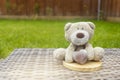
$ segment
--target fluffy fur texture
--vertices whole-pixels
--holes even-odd
[[[90,39],[91,39],[94,34],[95,25],[91,22],[78,22],[76,23],[68,23],[66,24],[64,29],[65,33],[65,36],[66,40],[70,42],[70,44],[67,49],[60,48],[55,50],[53,53],[54,58],[60,60],[65,60],[67,62],[76,62],[80,64],[85,64],[88,60],[92,60],[99,61],[103,58],[104,54],[104,50],[103,48],[97,47],[93,48],[91,44],[89,43],[88,43]]]

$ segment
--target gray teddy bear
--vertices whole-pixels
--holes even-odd
[[[88,61],[90,60],[99,61],[103,58],[104,54],[104,49],[100,47],[97,47],[93,48],[93,47],[89,42],[89,41],[92,37],[94,35],[94,31],[95,27],[94,23],[90,22],[78,22],[74,23],[68,23],[66,24],[64,29],[65,33],[65,36],[66,40],[70,42],[70,44],[67,49],[62,48],[56,49],[53,53],[54,58],[60,60],[66,60],[64,61],[69,63],[73,62],[76,62],[80,64],[84,64]]]

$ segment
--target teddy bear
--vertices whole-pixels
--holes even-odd
[[[82,22],[70,23],[70,22],[66,24],[64,28],[65,33],[65,37],[68,42],[70,42],[70,44],[67,49],[63,48],[56,49],[53,53],[54,58],[58,60],[66,60],[64,61],[70,63],[75,62],[79,64],[84,64],[88,62],[86,61],[99,61],[103,58],[104,54],[104,49],[100,47],[97,47],[93,48],[92,44],[89,43],[90,39],[92,38],[94,34],[95,24],[91,22]]]

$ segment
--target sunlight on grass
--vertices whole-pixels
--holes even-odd
[[[65,40],[64,35],[64,25],[68,22],[75,22],[82,21],[78,19],[74,19],[72,20],[0,20],[0,57],[6,57],[10,52],[16,48],[51,48],[66,47],[70,44]],[[91,42],[94,46],[100,46],[106,48],[119,48],[120,46],[120,27],[120,23],[114,22],[98,21],[92,20],[90,20],[96,24],[95,34]]]

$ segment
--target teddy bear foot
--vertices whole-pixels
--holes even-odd
[[[81,64],[85,64],[87,61],[87,51],[85,50],[79,50],[81,51],[77,51],[73,53],[73,60],[78,63]]]
[[[66,52],[64,48],[58,48],[60,49],[56,49],[53,53],[53,57],[58,60],[64,60],[65,58],[65,54]]]

